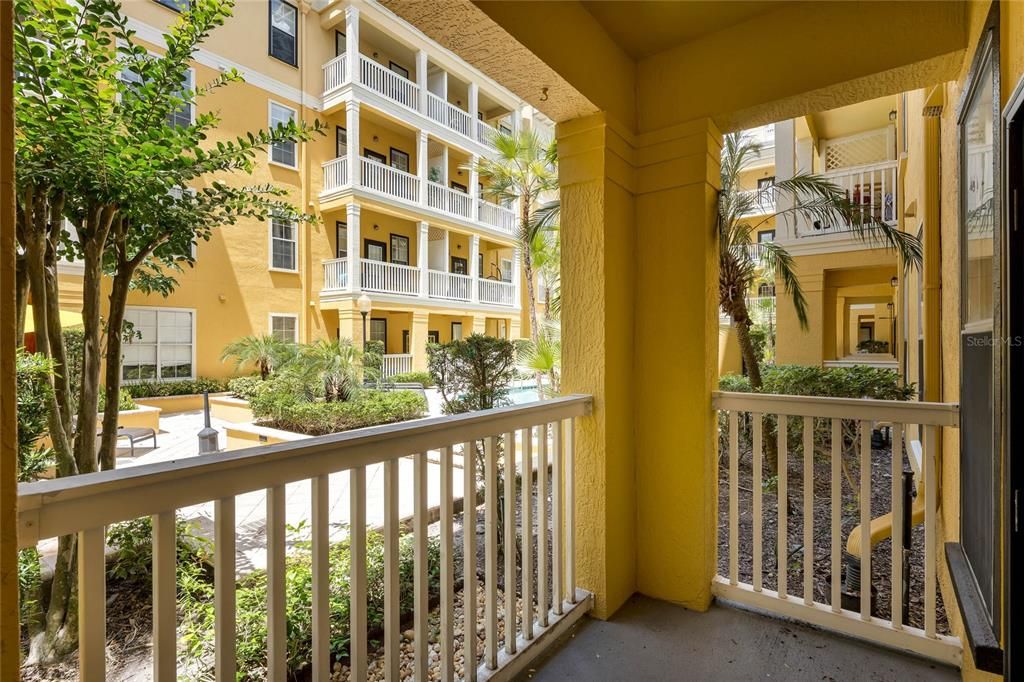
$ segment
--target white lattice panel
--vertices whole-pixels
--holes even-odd
[[[889,160],[888,137],[886,129],[880,129],[848,137],[829,140],[824,143],[824,158],[825,172],[841,168],[871,164]]]

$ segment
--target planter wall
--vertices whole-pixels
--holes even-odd
[[[252,422],[254,418],[248,402],[243,399],[231,397],[227,395],[215,397],[211,396],[210,403],[212,416],[223,421],[242,424]]]
[[[160,426],[159,421],[162,410],[160,407],[155,407],[141,404],[137,402],[137,408],[133,410],[120,411],[118,414],[118,428],[150,428],[159,434]]]
[[[203,410],[203,394],[191,394],[187,395],[135,398],[135,404],[160,408],[164,414],[170,414]],[[231,395],[226,392],[210,393],[211,405],[215,399]]]
[[[240,423],[225,428],[227,442],[226,451],[237,450],[259,446],[287,442],[291,442],[310,438],[310,436],[256,425],[249,423]]]

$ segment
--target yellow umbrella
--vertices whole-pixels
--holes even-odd
[[[61,324],[63,328],[78,326],[83,324],[81,313],[72,311],[61,310],[59,314]],[[29,333],[34,332],[34,322],[32,305],[26,305],[25,333]]]

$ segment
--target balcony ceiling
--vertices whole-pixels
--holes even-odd
[[[621,48],[634,59],[642,59],[680,44],[685,43],[733,25],[748,21],[788,3],[782,0],[740,0],[729,2],[699,0],[688,2],[653,2],[645,3],[626,0],[583,0],[582,4]]]
[[[871,130],[883,128],[889,124],[889,112],[897,108],[898,95],[891,95],[865,101],[839,108],[817,113],[811,115],[819,138],[831,139],[843,137]]]

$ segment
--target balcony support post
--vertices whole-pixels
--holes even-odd
[[[470,184],[469,191],[471,198],[471,204],[470,219],[474,222],[479,222],[479,204],[480,200],[479,177],[477,166],[479,159],[478,155],[471,155],[470,160]],[[476,127],[476,120],[474,117],[473,121],[474,139],[476,139],[475,133]]]
[[[412,318],[410,332],[410,349],[412,356],[412,365],[413,371],[427,371],[427,355],[426,350],[429,322],[429,313],[425,311],[416,311],[412,313]]]
[[[428,76],[428,60],[427,53],[423,50],[418,50],[416,54],[416,80],[418,88],[418,108],[421,114],[426,115],[427,111]]]
[[[479,92],[477,83],[471,82],[468,88],[468,112],[470,116],[470,124],[469,135],[473,140],[477,140],[477,126],[479,107]]]
[[[346,145],[349,182],[353,188],[360,187],[361,172],[359,152],[360,148],[360,133],[359,129],[360,109],[360,103],[355,100],[348,100],[346,104]]]
[[[419,268],[420,276],[420,290],[419,297],[425,299],[429,297],[429,224],[424,221],[420,221],[419,226],[417,248],[417,264]]]
[[[512,267],[512,282],[514,287],[513,298],[513,304],[518,307],[521,306],[521,292],[523,275],[521,269],[521,248],[517,246],[513,248]]]
[[[522,129],[522,113],[520,109],[517,109],[512,112],[512,129],[514,134],[518,135]]]
[[[441,182],[446,188],[449,187],[449,151],[447,146],[442,146],[441,175]]]
[[[348,72],[348,81],[353,84],[358,83],[361,65],[359,59],[359,7],[350,4],[345,10],[346,57]],[[351,146],[351,128],[348,133]]]
[[[361,291],[361,281],[360,260],[359,256],[361,244],[361,232],[360,228],[361,212],[360,206],[354,202],[346,205],[347,219],[347,240],[348,280],[350,290],[355,293]]]
[[[451,263],[449,234],[448,230],[443,230],[443,253],[444,255],[443,272],[450,272],[450,263]]]
[[[428,136],[427,132],[421,130],[418,134],[417,167],[417,173],[419,180],[419,203],[425,206],[427,203],[429,171],[429,156]]]
[[[795,141],[795,125],[793,120],[789,119],[775,124],[774,131],[775,176],[778,181],[791,179],[797,173]],[[799,216],[795,216],[792,220],[780,220],[781,224],[776,227],[778,241],[787,241],[795,238],[800,234],[801,223]],[[775,212],[783,212],[793,208],[793,198],[790,193],[776,193],[775,200]]]
[[[479,279],[481,274],[479,270],[480,236],[475,234],[471,236],[470,247],[470,261],[469,265],[470,281],[470,295],[472,303],[479,303]]]

